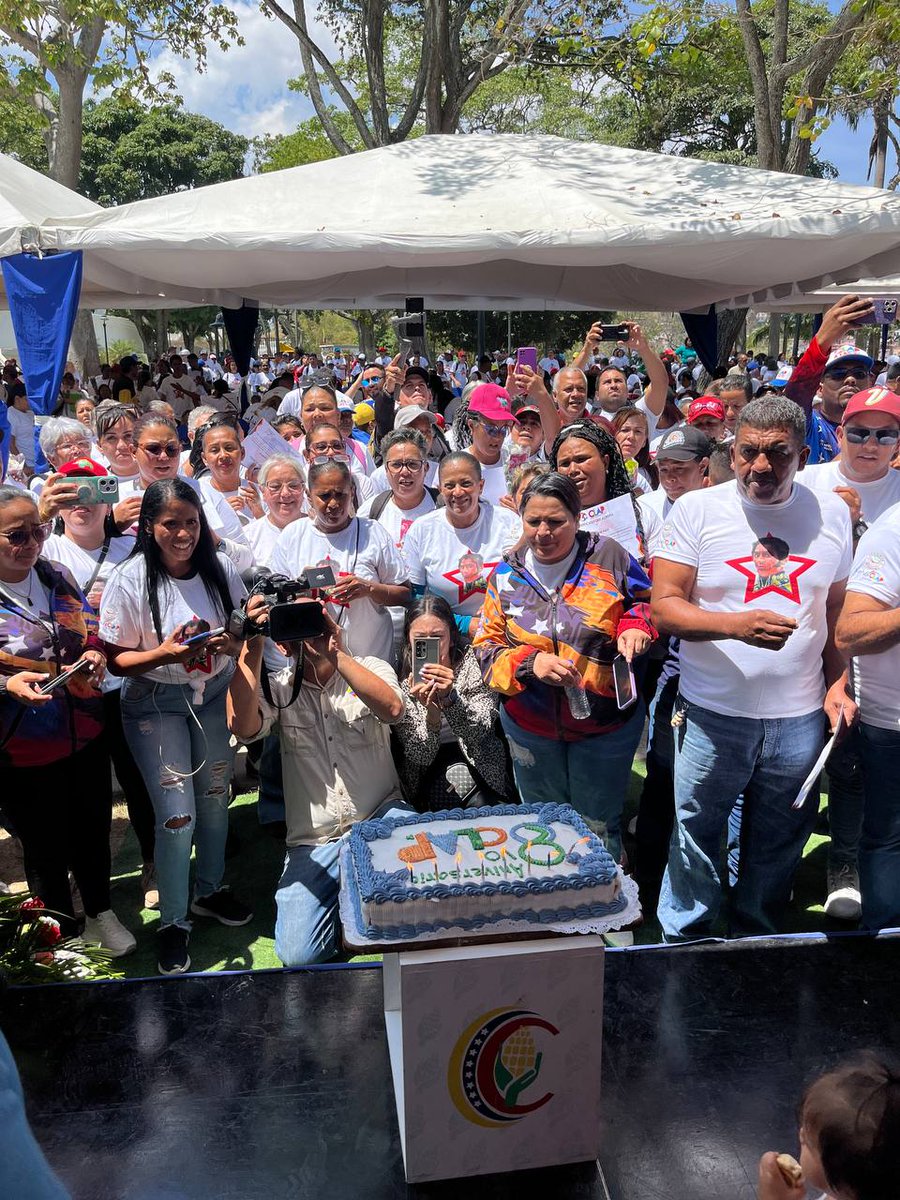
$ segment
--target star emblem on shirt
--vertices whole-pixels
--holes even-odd
[[[477,594],[486,594],[487,581],[492,571],[498,564],[499,559],[491,562],[485,562],[478,578],[470,582],[463,579],[459,568],[445,573],[444,578],[458,586],[458,598],[457,603],[461,604],[470,597]]]
[[[793,555],[788,556],[771,575],[761,577],[758,573],[752,554],[738,559],[726,560],[726,564],[741,573],[747,579],[744,597],[744,604],[768,594],[781,595],[797,604],[801,603],[799,577],[816,564],[816,560]]]

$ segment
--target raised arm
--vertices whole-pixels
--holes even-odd
[[[657,417],[661,416],[666,404],[670,378],[668,370],[662,360],[649,343],[640,325],[633,322],[625,322],[629,330],[628,345],[637,349],[641,356],[648,377],[649,383],[644,395],[644,402],[649,410]]]
[[[865,299],[855,295],[843,297],[824,314],[821,327],[810,343],[794,370],[785,389],[785,395],[799,405],[809,416],[823,374],[827,363],[829,351],[834,343],[854,332],[860,319],[871,313],[873,306],[871,299]]]

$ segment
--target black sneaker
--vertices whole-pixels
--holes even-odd
[[[170,925],[160,930],[159,937],[158,970],[161,974],[168,975],[178,974],[187,972],[190,967],[190,958],[188,954],[188,944],[189,936],[188,931],[176,925]]]
[[[229,887],[223,887],[211,895],[196,898],[191,905],[191,912],[196,915],[211,917],[228,926],[243,926],[252,920],[253,912],[234,897]]]

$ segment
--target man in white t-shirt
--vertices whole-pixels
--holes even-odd
[[[180,356],[174,354],[170,361],[171,373],[162,380],[157,389],[159,398],[172,406],[177,421],[182,424],[191,410],[202,402],[202,393],[195,381],[188,373]]]
[[[861,760],[865,800],[859,860],[863,927],[870,930],[900,926],[900,703],[900,503],[887,511],[860,539],[837,631],[838,646],[853,657],[853,680],[860,711],[858,746]]]
[[[803,410],[781,397],[770,397],[748,404],[739,419],[732,451],[736,480],[680,497],[660,533],[654,562],[653,619],[661,633],[680,637],[681,685],[676,710],[676,822],[658,913],[666,940],[676,942],[711,934],[723,900],[718,865],[721,841],[734,803],[743,795],[739,871],[732,897],[731,930],[738,935],[775,933],[789,899],[792,880],[818,812],[814,800],[797,810],[791,806],[822,748],[826,721],[834,729],[841,709],[849,723],[857,710],[847,691],[847,669],[833,636],[853,555],[848,508],[836,497],[796,485],[795,475],[808,456]]]
[[[836,432],[840,451],[839,459],[806,467],[798,477],[798,482],[817,491],[834,492],[847,503],[856,540],[891,507],[900,502],[900,473],[889,466],[900,443],[900,397],[885,388],[874,387],[855,394],[848,402]],[[861,906],[857,861],[863,817],[863,789],[860,758],[861,734],[855,729],[829,757],[829,822],[831,837],[828,860],[828,882],[825,914],[850,921],[859,918]]]

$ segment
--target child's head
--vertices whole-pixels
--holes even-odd
[[[800,1104],[801,1165],[807,1182],[828,1192],[838,1200],[893,1200],[900,1195],[900,1071],[874,1055],[866,1055],[818,1078],[807,1090]]]

